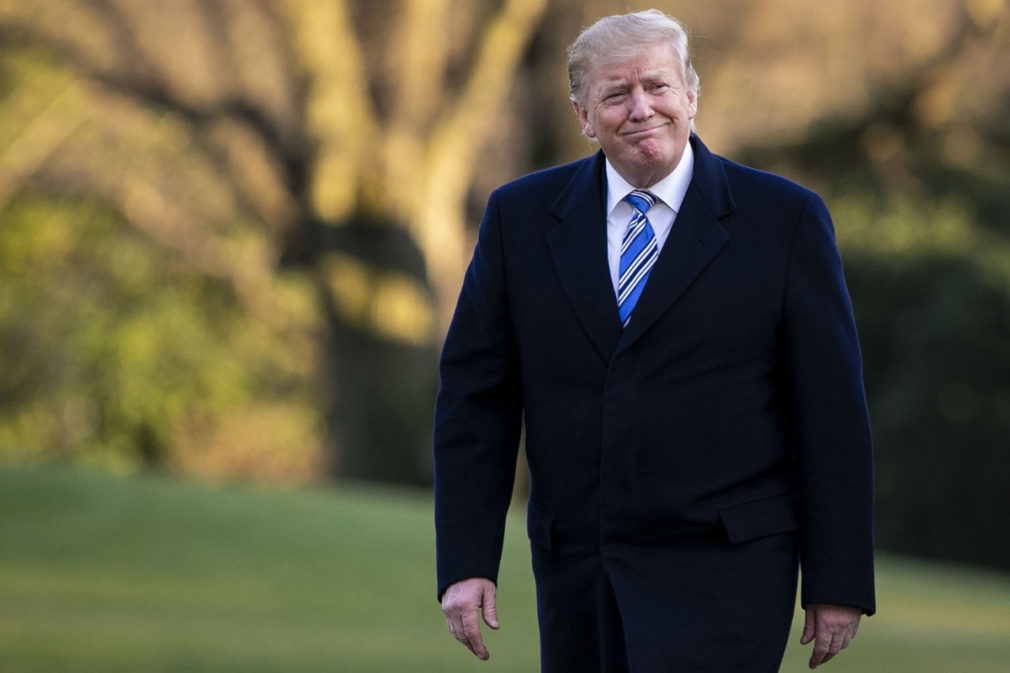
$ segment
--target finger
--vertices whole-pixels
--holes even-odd
[[[849,645],[855,634],[857,623],[850,622],[846,623],[834,624],[825,629],[826,633],[830,631],[832,635],[828,653],[824,660],[826,662],[835,656]]]
[[[467,645],[464,635],[464,630],[462,616],[462,610],[453,607],[448,609],[446,613],[446,626],[453,637],[465,645]]]
[[[461,640],[476,656],[482,660],[488,660],[489,654],[483,643],[479,627],[479,619],[477,614],[477,610],[469,610],[462,615]]]
[[[467,622],[465,612],[461,610],[457,610],[453,612],[451,617],[447,617],[447,623],[450,633],[461,643],[475,654],[479,656],[471,640],[466,624]]]
[[[826,663],[835,657],[840,652],[842,648],[841,644],[843,640],[837,635],[835,635],[832,640],[827,653],[821,661],[822,664]]]
[[[445,603],[443,605],[443,609],[447,630],[458,640],[460,640],[462,629],[462,624],[459,618],[459,611]]]
[[[815,622],[813,609],[807,609],[805,612],[805,622],[801,638],[801,644],[804,645],[808,644],[814,637],[815,633]]]
[[[857,635],[859,624],[858,620],[849,626],[844,632],[842,636],[842,640],[840,649],[844,649],[848,647]]]
[[[829,660],[831,656],[832,635],[823,629],[815,636],[814,647],[809,664],[810,669],[813,669]]]
[[[463,633],[463,625],[460,617],[455,615],[448,621],[450,634],[460,642],[466,645]]]
[[[496,630],[499,628],[499,624],[496,609],[496,596],[495,587],[492,586],[485,591],[482,603],[482,612],[485,623],[491,628]]]

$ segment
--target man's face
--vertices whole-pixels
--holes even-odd
[[[672,46],[660,43],[643,47],[636,57],[626,62],[593,66],[590,70],[587,83],[585,107],[576,102],[575,109],[586,137],[597,138],[603,152],[621,175],[636,188],[647,188],[664,178],[675,168],[681,157],[690,133],[690,123],[698,111],[695,93],[686,90]]]

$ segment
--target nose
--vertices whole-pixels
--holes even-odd
[[[630,119],[637,121],[645,120],[652,116],[652,109],[645,91],[641,87],[636,87],[631,93],[629,101],[631,106],[630,113]]]

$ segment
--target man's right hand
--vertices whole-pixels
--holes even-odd
[[[482,641],[479,625],[481,615],[490,628],[497,630],[499,626],[495,605],[496,586],[491,580],[484,578],[469,578],[450,585],[442,595],[441,606],[446,618],[447,627],[454,637],[469,648],[479,658],[486,661],[489,657],[489,653]]]

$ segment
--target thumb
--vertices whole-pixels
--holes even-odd
[[[485,623],[492,629],[499,629],[499,624],[496,609],[496,589],[494,585],[491,585],[484,591],[482,603],[482,612]]]
[[[800,642],[802,645],[806,645],[814,639],[815,633],[815,622],[814,611],[811,607],[805,610],[805,622]]]

